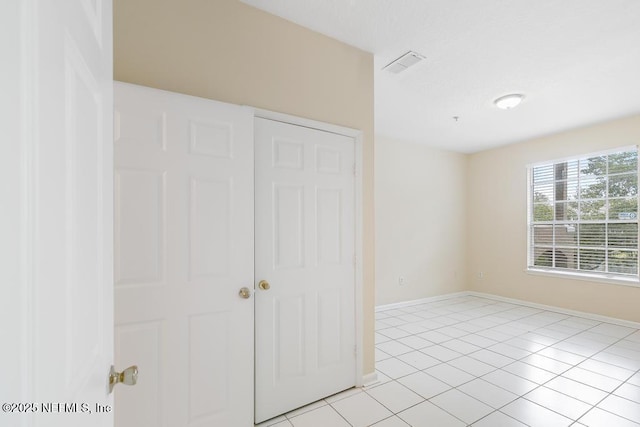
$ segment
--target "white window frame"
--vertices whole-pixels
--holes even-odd
[[[631,286],[640,287],[640,261],[638,270],[635,275],[631,275],[619,273],[601,272],[590,272],[573,269],[560,269],[552,267],[548,267],[534,266],[533,253],[533,207],[533,174],[534,168],[547,165],[554,165],[562,162],[566,162],[618,153],[628,151],[634,151],[638,152],[639,159],[638,163],[639,167],[636,171],[640,186],[640,152],[637,145],[621,147],[608,150],[588,153],[531,164],[527,165],[527,247],[526,272],[533,275],[537,275],[607,283],[619,284]],[[640,208],[640,191],[636,194],[639,210]],[[640,231],[639,229],[638,257],[640,258]],[[550,248],[555,252],[556,246],[554,242]],[[608,193],[603,200],[608,201]],[[610,219],[605,219],[602,223],[606,223]],[[555,210],[555,199],[552,203]],[[580,219],[575,222],[581,224]],[[609,249],[605,248],[605,252]]]

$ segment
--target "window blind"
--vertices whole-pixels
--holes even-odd
[[[564,272],[579,272],[605,276],[638,277],[638,152],[636,147],[536,165],[529,168],[529,205],[528,214],[529,256],[528,269]]]

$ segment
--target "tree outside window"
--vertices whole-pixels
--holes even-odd
[[[633,276],[638,276],[638,173],[637,148],[634,149],[545,164],[531,168],[531,190],[529,226],[530,255],[529,268]]]

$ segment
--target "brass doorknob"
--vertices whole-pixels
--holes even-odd
[[[127,368],[121,372],[116,372],[112,364],[109,375],[109,392],[111,393],[116,384],[121,383],[128,385],[134,385],[137,383],[138,373],[138,367],[134,365]]]
[[[265,290],[269,290],[270,288],[270,284],[265,280],[261,280],[258,285],[260,289]]]
[[[242,298],[246,299],[250,298],[251,294],[251,293],[249,289],[250,288],[244,287],[240,289],[239,294]]]

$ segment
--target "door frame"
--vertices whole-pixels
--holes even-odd
[[[363,132],[359,130],[282,113],[251,107],[254,113],[254,118],[259,118],[276,121],[332,133],[352,138],[354,142],[355,152],[355,169],[354,173],[355,183],[354,193],[355,197],[355,285],[354,293],[355,331],[355,345],[356,365],[354,383],[356,387],[364,386],[363,364],[364,350],[363,331],[363,271],[362,267],[363,251],[363,182],[362,175],[363,153]]]

